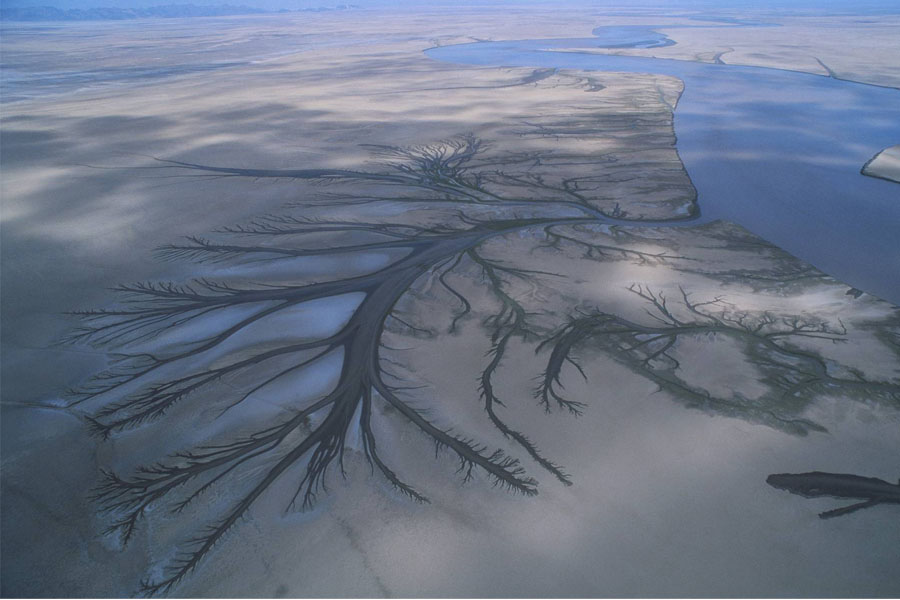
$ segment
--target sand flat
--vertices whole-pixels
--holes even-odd
[[[298,460],[266,490],[172,593],[185,596],[366,596],[883,595],[897,586],[892,506],[876,507],[830,529],[815,517],[834,503],[791,496],[764,484],[769,473],[823,469],[895,479],[898,438],[896,308],[835,280],[734,224],[720,221],[697,227],[641,226],[691,213],[697,199],[679,159],[671,118],[682,83],[665,76],[449,65],[423,56],[426,47],[481,38],[558,37],[593,26],[592,11],[539,7],[481,13],[470,9],[231,19],[221,28],[179,23],[178,31],[210,61],[229,59],[232,44],[251,55],[257,42],[265,61],[14,102],[3,108],[3,595],[133,595],[144,576],[158,581],[186,541],[223,517],[278,460],[323,425],[331,408],[314,413],[286,436],[277,451],[244,463],[179,515],[168,510],[194,482],[149,506],[128,546],[104,531],[115,518],[89,497],[105,468],[125,476],[209,443],[231,443],[293,418],[341,377],[344,356],[371,348],[345,372],[388,381],[401,399],[393,404],[372,392],[369,415],[380,458],[432,503],[417,504],[369,467],[360,420],[346,427],[343,478],[334,463],[313,508],[303,512],[290,502],[307,470]],[[221,333],[256,311],[274,309],[206,353],[193,354],[70,410],[59,410],[64,391],[111,367],[122,348],[100,342],[53,346],[80,325],[66,310],[122,307],[111,286],[144,281],[173,282],[219,298],[259,298],[174,325],[127,346],[135,369]],[[444,429],[517,459],[538,495],[512,494],[478,466],[464,483],[453,448],[435,453],[435,441],[402,407],[411,407]],[[157,418],[113,428],[108,440],[90,434],[85,415],[109,424],[143,387],[202,376],[287,347],[280,357],[210,381]],[[64,29],[58,50],[119,59],[106,49],[129,44],[124,28],[84,24]],[[554,351],[567,332],[576,334],[554,390],[582,407],[578,419],[551,397],[548,415],[539,393]],[[485,380],[495,392],[495,415],[572,478],[570,486],[487,416]],[[350,344],[321,357],[289,346],[331,337],[351,324]],[[282,307],[284,295],[325,282],[334,295]],[[291,44],[310,38],[296,53],[268,56],[273,36],[284,33]],[[17,52],[42,54],[52,37],[17,41]],[[150,25],[134,56],[153,48]],[[282,370],[289,374],[240,399]],[[203,289],[203,277],[225,287]]]
[[[887,148],[876,154],[862,169],[863,174],[888,180],[900,183],[900,145]]]

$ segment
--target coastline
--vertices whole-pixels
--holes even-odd
[[[897,183],[900,183],[900,145],[896,145],[887,148],[877,153],[868,161],[863,166],[860,171],[863,175],[878,178]]]

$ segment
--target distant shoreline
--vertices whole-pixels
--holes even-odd
[[[19,22],[131,20],[135,19],[234,16],[261,14],[265,15],[303,12],[320,12],[359,9],[359,5],[341,4],[329,7],[318,7],[312,8],[269,10],[242,5],[214,5],[168,4],[139,8],[97,7],[81,9],[63,9],[51,6],[8,8],[0,9],[0,21]]]
[[[884,149],[876,154],[868,161],[864,165],[861,170],[861,174],[897,183],[900,183],[900,145],[896,145]]]

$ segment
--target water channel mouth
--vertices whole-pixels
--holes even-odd
[[[597,28],[594,38],[585,38],[480,42],[427,49],[428,57],[447,62],[487,66],[515,66],[660,74],[681,78],[685,89],[676,109],[674,120],[678,152],[697,190],[702,216],[698,221],[670,224],[682,227],[718,219],[733,221],[851,286],[900,305],[900,184],[861,175],[860,168],[877,152],[900,141],[900,90],[836,79],[831,77],[778,69],[593,53],[599,48],[652,47],[670,45],[668,37],[655,31],[661,27]]]

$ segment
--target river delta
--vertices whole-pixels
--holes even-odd
[[[4,25],[4,61],[16,66],[2,103],[3,222],[2,595],[106,596],[150,595],[279,597],[892,596],[898,591],[900,431],[900,184],[863,173],[879,152],[900,142],[896,15],[753,14],[537,7],[376,10],[330,14],[183,19],[167,23]]]

